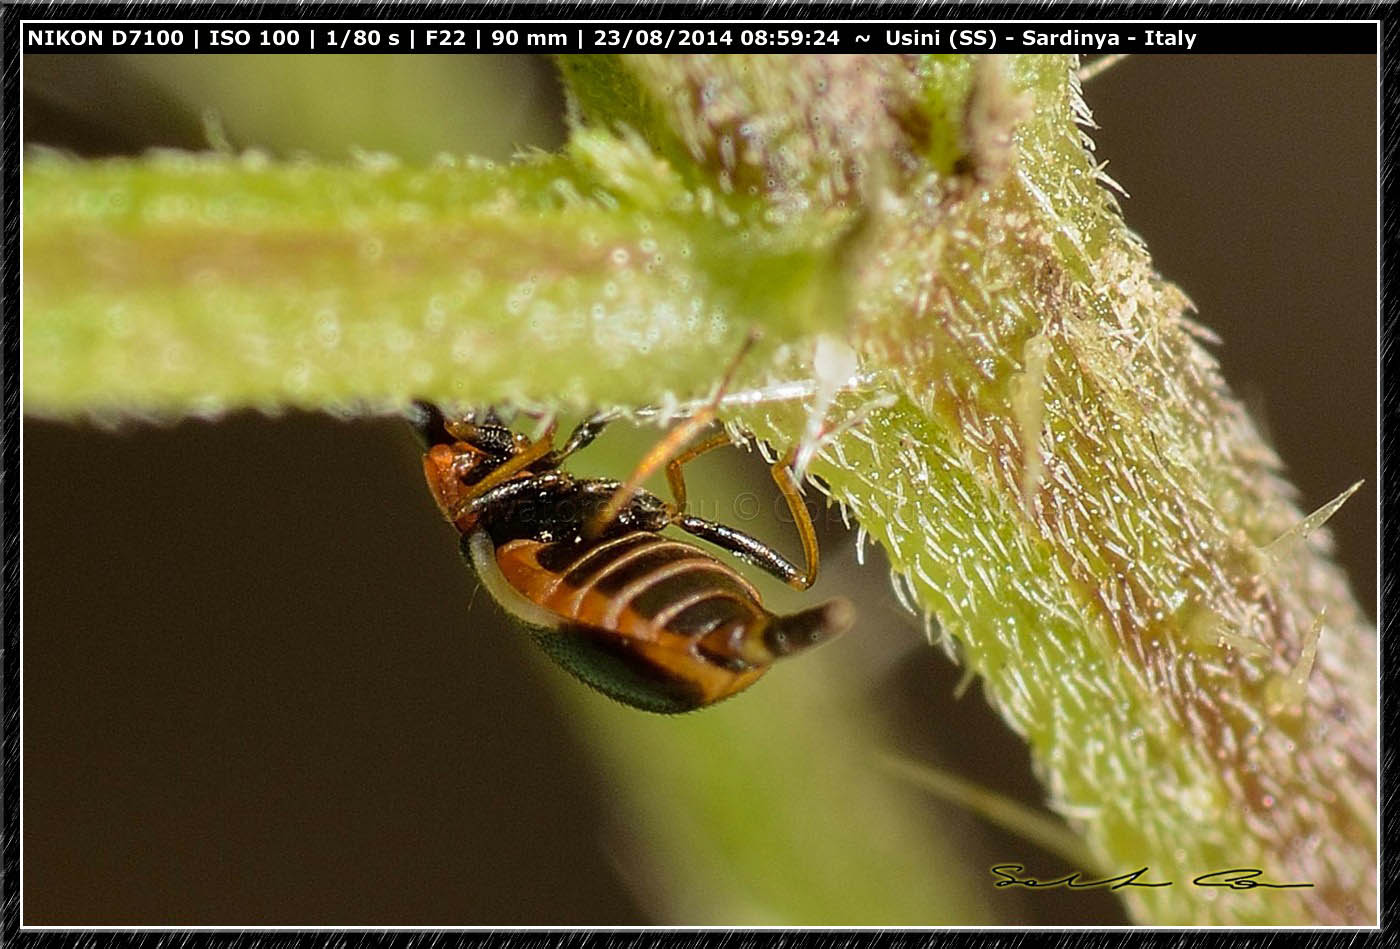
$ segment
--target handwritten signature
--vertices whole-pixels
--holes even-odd
[[[1073,889],[1109,888],[1115,890],[1121,887],[1163,887],[1173,885],[1173,881],[1144,881],[1140,879],[1149,873],[1149,867],[1144,867],[1114,876],[1084,881],[1081,873],[1077,872],[1052,880],[1040,880],[1033,877],[1017,875],[1025,872],[1025,866],[1018,864],[1003,864],[991,867],[991,872],[999,878],[994,885],[998,888],[1012,886],[1043,889],[1062,887]],[[1294,888],[1315,886],[1308,882],[1278,883],[1260,879],[1264,871],[1256,868],[1232,868],[1204,873],[1192,879],[1192,885],[1203,887],[1222,887],[1234,890],[1248,890],[1258,888]]]

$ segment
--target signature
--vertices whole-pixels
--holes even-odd
[[[1108,888],[1114,890],[1124,887],[1163,887],[1173,885],[1173,881],[1146,881],[1139,879],[1150,873],[1147,866],[1114,876],[1085,880],[1079,871],[1051,880],[1042,880],[1028,876],[1020,876],[1026,871],[1022,864],[1001,864],[991,868],[991,872],[1000,879],[995,882],[996,887],[1020,886],[1032,889],[1047,889],[1061,887],[1072,889]],[[1315,886],[1307,882],[1277,883],[1261,879],[1263,870],[1255,868],[1232,868],[1202,873],[1190,881],[1193,885],[1201,887],[1221,887],[1234,890],[1248,890],[1258,888],[1294,888]]]

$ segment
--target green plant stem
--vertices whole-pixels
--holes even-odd
[[[25,174],[24,321],[26,411],[42,415],[211,413],[244,406],[393,410],[415,397],[460,404],[501,401],[586,405],[604,395],[596,383],[607,374],[606,399],[622,404],[654,401],[659,379],[688,390],[709,384],[712,353],[736,349],[749,322],[766,326],[775,341],[833,322],[826,277],[843,214],[801,234],[751,228],[735,203],[687,189],[637,141],[581,133],[566,156],[537,156],[505,168],[472,159],[412,168],[368,155],[356,165],[275,164],[257,155],[159,153],[143,159],[79,163],[47,155],[31,158]],[[644,356],[649,372],[628,371]]]

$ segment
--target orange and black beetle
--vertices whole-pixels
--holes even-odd
[[[801,590],[811,586],[819,566],[815,534],[787,463],[773,465],[773,473],[798,526],[807,563],[805,573],[758,539],[728,526],[687,514],[681,465],[728,440],[723,434],[678,453],[713,412],[686,421],[651,452],[628,482],[573,476],[559,468],[566,458],[593,441],[608,421],[598,416],[580,424],[559,449],[553,446],[553,425],[535,442],[514,432],[493,413],[451,419],[422,406],[419,428],[429,446],[423,460],[428,486],[442,511],[461,533],[462,552],[496,600],[530,630],[546,652],[585,683],[626,704],[652,712],[677,713],[704,707],[747,689],[777,659],[839,635],[853,625],[855,608],[843,598],[787,616],[765,610],[756,589],[739,573],[694,544],[660,535],[670,525],[710,542]],[[664,464],[675,501],[670,503],[640,489],[641,482]]]

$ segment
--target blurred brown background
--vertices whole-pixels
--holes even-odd
[[[556,672],[475,596],[454,544],[423,489],[414,440],[400,421],[240,414],[216,424],[127,425],[118,431],[26,420],[23,431],[24,912],[26,924],[623,924],[806,920],[795,910],[753,911],[723,867],[667,851],[629,811],[579,702],[605,702]],[[1368,482],[1331,523],[1362,604],[1375,604],[1376,392],[1376,60],[1368,57],[1161,57],[1133,58],[1088,85],[1099,157],[1129,193],[1125,215],[1220,337],[1223,371],[1270,432],[1309,511],[1360,477]],[[562,135],[560,95],[549,63],[528,58],[27,57],[24,62],[25,140],[94,156],[206,145],[200,109],[215,108],[233,144],[342,157],[350,143],[422,159],[441,149],[508,156],[512,143],[556,146]],[[857,706],[871,745],[888,748],[1032,804],[1041,800],[1025,751],[973,689],[959,702],[951,697],[960,673],[894,602],[878,552],[856,568],[850,536],[826,524],[821,595],[851,594],[862,607],[862,626],[809,664],[836,685],[785,693],[818,676],[797,663],[711,716],[803,713]],[[843,922],[1126,923],[1109,895],[992,891],[986,867],[1012,857],[1052,876],[1064,861],[892,780],[881,789],[958,860],[872,884],[927,893],[928,918],[848,918]],[[742,489],[772,500],[763,466],[738,452],[696,467],[705,497],[718,506]],[[652,436],[649,432],[606,439],[579,461],[588,472],[617,473]],[[795,874],[805,845],[773,848],[771,875]],[[736,758],[695,742],[697,769],[739,768]],[[659,720],[657,741],[689,741],[691,724]],[[937,897],[960,882],[979,902],[948,908]],[[786,550],[795,544],[780,524],[757,530]],[[754,783],[766,782],[763,759],[741,764]],[[792,787],[792,807],[800,813],[807,788]],[[674,793],[660,780],[643,793]]]

